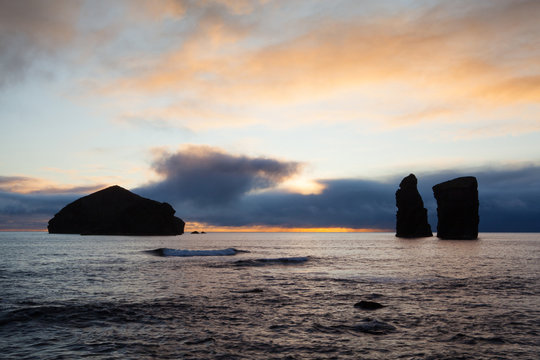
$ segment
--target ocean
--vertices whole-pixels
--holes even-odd
[[[166,237],[143,237],[56,235],[44,233],[0,232],[0,359],[421,359],[539,359],[540,348],[540,233],[482,233],[477,241],[451,241],[434,238],[398,239],[391,233],[215,233]],[[360,301],[375,302],[384,307],[369,310],[356,306]]]

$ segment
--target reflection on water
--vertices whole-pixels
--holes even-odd
[[[478,241],[444,241],[433,238],[407,240],[381,233],[291,234],[207,234],[203,236],[159,237],[102,237],[16,233],[0,233],[0,275],[1,297],[0,336],[3,340],[3,356],[10,358],[77,358],[90,355],[94,358],[210,358],[246,359],[291,358],[536,358],[539,340],[539,278],[540,236],[536,234],[482,234]],[[227,256],[155,256],[147,251],[156,249],[198,250],[206,253],[231,248],[243,251]],[[361,300],[375,301],[385,306],[376,310],[364,310],[353,305]]]

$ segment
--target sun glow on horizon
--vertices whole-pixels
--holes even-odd
[[[192,231],[200,231],[216,233],[229,233],[227,232],[233,233],[237,232],[242,233],[255,233],[259,232],[272,233],[288,232],[293,233],[359,233],[384,232],[391,232],[394,230],[387,229],[365,228],[347,228],[339,227],[317,228],[295,228],[277,227],[263,226],[241,227],[225,226],[221,227],[217,226],[205,226],[195,227],[191,224],[189,228],[185,230],[184,234],[188,234]],[[0,229],[0,232],[40,232],[47,233],[48,229],[21,229],[17,228],[15,229]]]
[[[190,233],[191,231],[220,232],[270,232],[312,232],[329,233],[334,232],[338,233],[357,232],[361,233],[376,232],[391,232],[395,230],[391,229],[365,228],[328,227],[293,227],[271,226],[214,226],[207,224],[190,222],[186,224],[185,233]]]
[[[290,192],[297,193],[304,195],[319,195],[325,190],[326,186],[320,183],[315,180],[306,178],[300,176],[296,176],[283,182],[280,186]]]

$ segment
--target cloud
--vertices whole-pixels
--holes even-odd
[[[232,0],[197,1],[179,0],[102,2],[77,0],[60,0],[49,3],[37,0],[19,1],[0,0],[0,87],[23,80],[31,69],[39,68],[42,72],[67,71],[77,78],[77,88],[69,92],[116,99],[108,104],[118,113],[112,118],[139,126],[174,127],[195,131],[263,123],[268,126],[306,122],[290,108],[299,104],[326,102],[309,120],[333,117],[336,111],[328,106],[342,110],[350,105],[352,114],[343,122],[379,123],[382,130],[428,122],[443,123],[459,122],[475,108],[474,119],[485,118],[484,110],[511,107],[515,114],[537,114],[529,107],[540,100],[538,66],[540,51],[537,44],[540,27],[537,20],[540,9],[539,1],[494,1],[422,2],[406,6],[387,1],[376,7],[368,2],[344,1],[338,6],[329,6],[320,0],[309,3]],[[526,120],[522,126],[517,119],[521,134],[538,130]],[[337,99],[343,94],[363,101],[359,106]],[[485,135],[481,129],[458,134],[459,138]],[[361,115],[366,112],[377,114],[367,119]],[[502,129],[489,136],[500,136]],[[138,101],[133,100],[133,94],[139,95]]]
[[[119,124],[134,127],[145,127],[150,129],[162,131],[166,131],[177,130],[187,134],[191,134],[193,132],[191,130],[182,126],[178,126],[170,121],[162,117],[143,117],[136,115],[124,115],[117,119],[115,122]]]
[[[162,180],[132,190],[140,195],[171,203],[179,216],[188,222],[230,227],[249,226],[292,228],[325,228],[334,227],[359,229],[364,228],[394,230],[396,209],[394,196],[401,179],[408,174],[400,174],[384,180],[350,179],[330,179],[317,181],[325,187],[320,193],[307,195],[279,190],[276,186],[301,169],[299,163],[227,154],[209,147],[188,147],[176,153],[163,153],[153,166],[162,176]],[[540,166],[535,164],[523,165],[444,170],[432,173],[416,173],[419,188],[429,215],[429,221],[434,232],[437,224],[436,205],[431,188],[438,183],[461,176],[476,175],[479,185],[480,217],[480,232],[540,232]],[[49,190],[22,194],[4,190],[0,191],[0,230],[13,229],[45,229],[49,219],[64,206],[77,198],[95,190],[74,187],[63,192]]]
[[[41,230],[46,229],[47,223],[62,207],[82,196],[99,190],[106,187],[105,185],[73,186],[59,185],[42,179],[22,176],[0,176],[0,230]]]
[[[495,101],[511,101],[518,99],[521,101],[535,103],[540,100],[540,74],[536,75],[530,76],[518,76],[507,79],[501,82],[495,82],[479,90],[477,95],[492,98]]]
[[[364,180],[356,180],[344,179],[323,181],[325,188],[320,194],[305,195],[285,192],[267,192],[256,194],[247,194],[227,208],[219,207],[214,207],[206,209],[191,207],[186,208],[187,218],[192,218],[198,222],[221,226],[274,226],[294,228],[323,228],[332,227],[392,229],[395,215],[393,195],[395,191],[392,185]],[[183,204],[179,204],[178,209],[184,210]]]
[[[139,126],[150,127],[156,129],[180,129],[188,132],[195,131],[201,131],[223,127],[240,127],[257,123],[256,117],[249,116],[243,108],[227,106],[221,104],[209,103],[206,101],[193,101],[184,100],[167,106],[154,108],[147,108],[132,114],[126,114],[120,117],[116,122]]]
[[[225,13],[233,15],[245,15],[251,13],[260,4],[269,0],[205,0],[201,1],[181,0],[155,0],[151,2],[144,0],[122,0],[124,10],[135,14],[139,17],[154,20],[161,20],[165,17],[182,18],[188,13],[193,12],[216,12]]]
[[[540,61],[540,52],[531,34],[540,34],[537,16],[540,11],[540,4],[534,1],[506,2],[498,1],[476,6],[464,3],[461,11],[453,10],[457,6],[442,3],[434,7],[404,11],[394,15],[384,14],[368,19],[364,18],[349,20],[328,19],[308,32],[293,39],[248,54],[246,63],[241,63],[235,77],[253,87],[251,80],[258,79],[257,84],[265,84],[259,89],[254,85],[256,96],[263,94],[268,98],[290,99],[296,97],[326,95],[334,91],[354,88],[364,84],[403,82],[414,85],[419,91],[426,88],[443,98],[466,99],[472,97],[479,101],[527,102],[539,99],[537,83],[538,70],[531,65]]]
[[[0,176],[0,230],[42,230],[46,229],[48,221],[59,211],[66,205],[80,197],[107,187],[107,185],[100,184],[83,186],[74,186],[60,185],[37,178],[18,176]]]
[[[46,229],[48,221],[64,206],[78,198],[80,195],[69,193],[58,194],[50,193],[37,193],[23,194],[0,191],[0,230],[41,230]]]
[[[143,0],[121,0],[113,2],[86,0],[56,0],[52,1],[32,0],[18,1],[0,0],[0,88],[23,81],[31,70],[40,69],[30,74],[52,74],[60,68],[74,70],[95,61],[101,64],[91,75],[102,74],[106,67],[109,76],[113,76],[114,72],[133,55],[129,53],[139,46],[140,42],[127,34],[134,29],[143,27],[149,23],[158,24],[166,20],[182,19],[187,11],[199,12],[201,7],[198,3],[186,0],[156,0],[151,2]],[[220,7],[224,13],[237,13],[248,12],[251,7],[241,1],[207,1],[205,7],[210,8]],[[159,36],[159,32],[151,34]]]
[[[153,169],[164,178],[164,180],[136,189],[143,195],[171,201],[185,201],[192,202],[199,206],[208,206],[228,204],[236,200],[249,192],[271,188],[295,174],[300,170],[300,164],[296,162],[289,162],[260,157],[256,158],[228,154],[217,149],[205,146],[187,146],[174,154],[164,153],[153,163]]]
[[[162,186],[154,184],[154,189],[160,189],[160,196],[167,196],[181,217],[189,222],[206,223],[215,226],[274,226],[296,228],[319,228],[332,227],[386,229],[392,232],[395,227],[395,192],[403,176],[407,174],[392,177],[388,180],[380,181],[361,179],[340,179],[318,180],[325,187],[320,193],[305,195],[272,189],[264,192],[234,191],[235,196],[228,198],[226,202],[193,196],[198,191],[204,192],[208,182],[219,182],[214,178],[205,179],[202,173],[199,179],[204,186],[192,186],[191,194],[182,200],[182,194],[171,195],[175,190],[173,183],[165,179]],[[431,187],[437,184],[461,176],[476,176],[479,183],[480,217],[480,231],[540,231],[540,224],[537,220],[540,216],[540,166],[529,165],[519,167],[483,168],[441,171],[434,173],[418,173],[419,189],[428,210],[430,224],[435,232],[437,223],[436,204]],[[137,190],[143,193],[152,193],[152,189],[143,188]],[[206,206],[211,202],[213,206]]]
[[[287,117],[291,110],[286,106],[329,101],[344,94],[362,100],[362,105],[353,109],[360,115],[365,109],[365,102],[377,94],[370,105],[383,115],[370,121],[382,123],[384,128],[416,125],[421,122],[449,123],[458,122],[473,109],[480,109],[473,118],[485,117],[482,110],[512,107],[519,114],[531,111],[525,107],[540,100],[537,64],[540,60],[540,51],[536,40],[540,31],[537,16],[540,6],[538,1],[488,1],[430,2],[412,6],[368,6],[363,2],[341,2],[339,17],[334,10],[316,11],[323,3],[315,1],[308,10],[297,3],[288,6],[271,2],[247,6],[242,1],[227,8],[213,2],[184,4],[183,29],[169,34],[173,40],[159,52],[140,53],[147,62],[122,63],[124,71],[112,80],[100,82],[95,89],[102,94],[120,97],[135,93],[168,100],[174,94],[175,99],[162,106],[151,106],[140,110],[148,119],[165,119],[170,123],[196,130],[265,122],[270,127],[281,121],[288,124],[302,119]],[[281,108],[283,115],[276,119],[255,119],[249,115],[277,112]],[[267,33],[279,25],[284,14],[283,32]],[[329,108],[324,106],[319,113],[320,118]],[[392,114],[388,115],[388,104],[392,104]],[[528,126],[521,126],[524,133],[530,131]],[[343,101],[338,101],[339,107],[344,108]]]
[[[0,176],[0,190],[9,193],[27,194],[31,193],[36,194],[64,194],[83,193],[100,189],[105,187],[103,184],[86,186],[60,186],[49,181],[37,178],[20,176]]]
[[[396,14],[375,14],[373,18],[338,19],[329,17],[322,20],[317,16],[304,32],[296,28],[297,36],[285,38],[276,43],[265,43],[257,47],[237,48],[241,39],[262,37],[261,29],[249,28],[250,33],[238,26],[238,19],[231,19],[221,15],[212,17],[212,23],[201,20],[199,32],[192,34],[194,41],[172,50],[170,54],[161,58],[159,65],[132,78],[123,79],[125,88],[153,91],[168,91],[189,86],[192,91],[210,93],[214,98],[229,102],[269,101],[274,100],[283,101],[329,94],[337,90],[357,87],[362,84],[402,81],[436,89],[444,96],[451,95],[458,98],[474,96],[495,101],[523,101],[538,100],[537,71],[533,67],[540,57],[533,35],[540,33],[536,15],[540,12],[540,7],[536,1],[493,1],[470,5],[464,1],[462,11],[455,11],[456,6],[442,3],[432,7],[404,11]],[[212,84],[200,78],[200,74],[213,74]],[[211,47],[205,39],[216,38],[230,40],[215,42]],[[216,30],[218,35],[211,36]],[[121,83],[113,85],[118,88]]]
[[[213,148],[191,146],[173,154],[163,153],[152,166],[164,178],[149,185],[135,189],[137,193],[171,203],[185,220],[217,226],[254,226],[309,227],[319,228],[328,227],[394,229],[396,208],[394,194],[403,176],[394,176],[382,181],[362,179],[329,179],[316,181],[321,187],[316,193],[304,194],[287,192],[278,187],[293,175],[298,175],[301,168],[298,163],[262,158],[252,158],[227,154]],[[479,182],[480,213],[481,217],[480,231],[540,231],[540,225],[536,220],[540,214],[540,166],[532,165],[469,168],[461,170],[452,169],[430,173],[417,173],[419,188],[429,213],[431,226],[436,229],[436,204],[431,187],[444,181],[461,176],[476,176]]]
[[[59,0],[48,2],[37,0],[18,1],[0,0],[0,87],[22,80],[36,59],[54,57],[60,50],[70,46],[74,38],[75,25],[82,3],[81,1]]]
[[[419,181],[419,189],[424,197],[425,204],[429,211],[430,222],[435,231],[437,222],[436,213],[436,203],[431,192],[431,186],[444,181],[461,176],[471,175],[477,177],[479,186],[480,216],[480,222],[479,227],[480,231],[488,231],[492,232],[503,231],[526,232],[540,232],[540,223],[536,220],[540,218],[540,166],[533,164],[508,166],[476,168],[465,169],[461,171],[457,170],[450,170],[429,174],[417,174]]]
[[[537,119],[518,119],[513,122],[502,122],[480,123],[476,124],[471,128],[459,130],[454,138],[458,139],[476,139],[503,136],[517,136],[536,132],[540,132],[540,124]]]

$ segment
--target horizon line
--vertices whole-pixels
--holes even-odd
[[[373,228],[361,228],[357,229],[353,228],[338,227],[318,228],[308,228],[296,227],[292,228],[282,227],[259,226],[251,227],[230,227],[224,226],[220,227],[208,226],[200,226],[199,228],[191,227],[185,230],[183,234],[188,234],[193,231],[199,231],[221,233],[234,233],[243,232],[247,233],[252,232],[252,233],[269,232],[267,233],[276,232],[276,233],[281,232],[300,233],[304,232],[321,233],[359,233],[394,232],[394,230]],[[48,232],[48,229],[0,229],[0,232]]]

